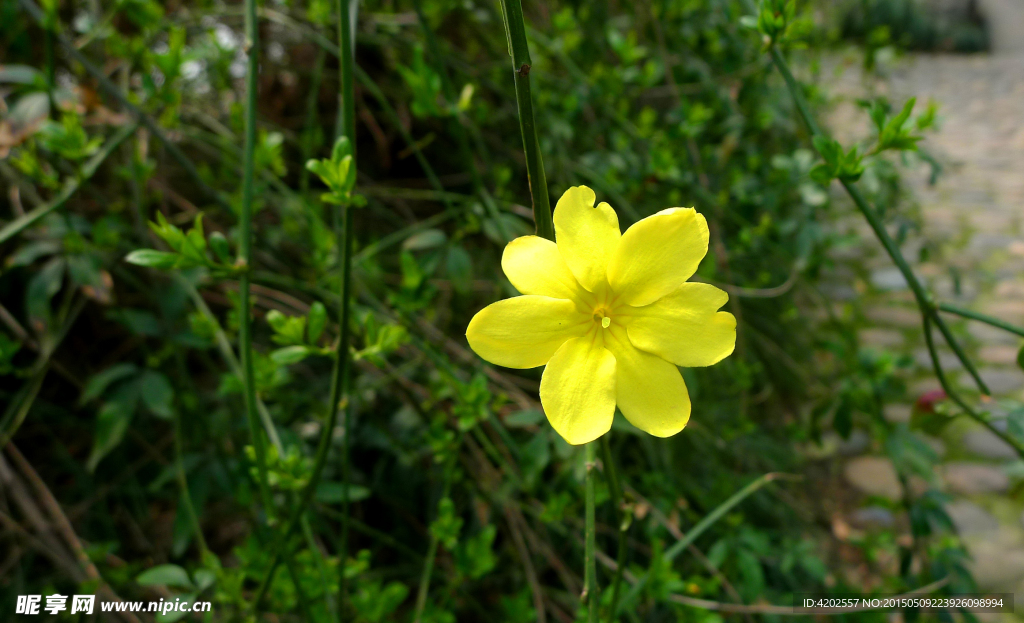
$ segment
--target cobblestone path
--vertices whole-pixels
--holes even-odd
[[[940,105],[941,127],[921,144],[945,169],[935,185],[930,185],[926,165],[908,178],[921,209],[922,232],[911,236],[903,249],[918,275],[924,278],[938,298],[1024,326],[1024,55],[970,56],[916,56],[899,61],[877,88],[899,106],[912,95],[921,103],[934,98]],[[1024,466],[1009,446],[988,431],[962,417],[929,443],[943,458],[935,480],[954,498],[947,508],[973,557],[972,569],[982,589],[1015,592],[1018,613],[1024,609]],[[867,241],[860,255],[839,266],[835,296],[842,300],[844,291],[864,297],[867,326],[860,335],[862,344],[913,356],[915,368],[909,377],[908,402],[937,386],[922,337],[919,315],[903,279],[859,218],[842,223]],[[1024,374],[1015,362],[1022,340],[1011,334],[980,323],[949,317],[995,396],[994,413],[1004,415],[1015,401],[1024,400]],[[866,496],[897,498],[901,492],[891,464],[879,448],[866,447],[844,461],[843,474],[847,481]],[[829,124],[844,141],[863,137],[865,113],[845,104],[838,107]],[[866,92],[859,76],[850,71],[831,89],[849,100]],[[960,387],[970,387],[970,380],[951,352],[943,349],[941,359]],[[885,416],[893,421],[906,421],[911,415],[911,404],[888,405]],[[848,519],[855,525],[858,514],[875,519],[886,511],[866,505]],[[923,261],[919,249],[926,245],[932,250],[930,261]]]

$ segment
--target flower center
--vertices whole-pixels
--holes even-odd
[[[604,307],[596,309],[593,315],[594,321],[600,324],[603,328],[607,329],[611,324],[611,318],[606,309]]]

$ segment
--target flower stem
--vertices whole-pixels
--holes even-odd
[[[946,303],[940,303],[938,307],[942,311],[960,316],[966,318],[982,322],[1015,334],[1024,338],[1024,328],[1019,327],[996,318]]]
[[[982,393],[990,395],[990,391],[938,312],[938,307],[915,275],[895,242],[888,233],[877,212],[868,202],[859,189],[848,180],[839,180],[871,227],[877,237],[913,292],[917,303],[923,314],[934,323],[959,360],[972,377]],[[811,114],[803,95],[783,55],[776,46],[771,46],[770,52],[773,63],[782,75],[799,113],[812,136],[823,136],[823,133]]]
[[[521,0],[501,0],[501,4],[509,47],[513,62],[516,96],[519,113],[520,125],[526,158],[528,178],[533,205],[533,210],[538,236],[554,241],[554,231],[545,171],[539,144],[531,97],[530,76],[532,62],[529,52]]]
[[[612,585],[612,598],[608,618],[608,623],[613,623],[616,619],[617,610],[627,551],[626,537],[629,526],[629,519],[626,514],[625,503],[623,492],[613,460],[609,439],[610,433],[606,433],[601,439],[604,467],[613,504],[616,505],[616,514],[619,520],[618,533],[616,569]]]
[[[596,574],[595,495],[595,475],[597,442],[590,442],[585,447],[585,468],[586,472],[585,489],[585,553],[584,598],[587,608],[587,623],[597,623],[600,603]]]
[[[330,427],[324,430],[322,447],[327,447],[337,416],[337,409],[344,409],[341,480],[345,489],[342,512],[343,516],[340,543],[340,552],[342,569],[340,583],[339,616],[344,620],[348,598],[348,580],[344,570],[348,555],[350,504],[349,500],[350,474],[351,406],[348,400],[350,358],[349,354],[352,247],[354,238],[353,207],[347,204],[341,208],[341,230],[342,280],[338,314],[340,336],[335,358],[329,406],[330,410]],[[337,135],[348,137],[352,147],[352,168],[356,166],[356,146],[354,92],[354,38],[355,22],[358,0],[338,0],[338,38],[340,61],[339,72],[341,102]]]
[[[240,262],[245,268],[240,277],[239,345],[242,373],[243,393],[250,434],[254,448],[258,477],[258,484],[267,519],[272,514],[272,502],[268,481],[265,442],[256,408],[256,397],[253,362],[252,327],[250,308],[250,279],[252,239],[252,208],[254,192],[255,145],[256,137],[256,114],[259,60],[258,29],[256,0],[245,0],[245,51],[248,57],[246,84],[244,149],[241,214],[240,219]]]

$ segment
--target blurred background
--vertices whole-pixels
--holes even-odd
[[[246,55],[241,4],[201,0],[0,1],[0,619],[10,620],[17,595],[93,593],[106,600],[196,599],[214,604],[205,621],[251,620],[251,601],[278,541],[262,520],[280,520],[308,476],[327,407],[339,285],[334,207],[320,200],[324,188],[303,163],[330,155],[340,86],[333,1],[273,0],[261,6],[253,282],[257,388],[269,440],[275,509],[258,505],[237,365],[238,279],[199,262],[147,268],[123,262],[133,249],[167,247],[146,223],[158,221],[210,237],[208,257],[229,258],[237,249]],[[736,353],[713,368],[683,370],[694,406],[689,427],[669,440],[642,435],[618,415],[608,441],[625,494],[626,561],[621,618],[632,622],[776,620],[797,594],[897,594],[923,587],[938,594],[1024,592],[1024,465],[1012,446],[948,401],[934,370],[911,289],[840,185],[811,173],[821,161],[755,26],[757,7],[749,0],[529,1],[525,3],[534,107],[552,202],[569,186],[585,184],[616,209],[623,227],[669,206],[695,206],[710,222],[711,247],[695,278],[726,289],[739,326]],[[537,397],[540,371],[493,368],[471,353],[463,334],[476,310],[516,293],[500,271],[502,247],[534,229],[512,74],[499,5],[488,0],[369,0],[360,4],[356,30],[357,191],[368,199],[355,215],[352,426],[331,431],[332,453],[287,567],[280,569],[264,603],[265,621],[582,621],[584,452],[562,441],[547,425]],[[818,0],[797,4],[784,49],[819,121],[843,144],[865,154],[859,185],[912,268],[937,300],[1024,326],[1024,4],[1011,0]],[[1024,441],[1024,376],[1020,334],[950,314],[946,320],[993,397],[980,396],[960,358],[942,342],[936,353],[945,377],[1004,434]],[[598,580],[610,602],[621,516],[604,479],[598,481]],[[920,140],[899,151],[872,150],[881,130],[872,117],[890,119],[916,97],[906,124]],[[742,497],[676,556],[665,552],[741,490]],[[848,614],[864,621],[950,617],[906,611]],[[351,448],[352,485],[342,484],[340,449]],[[351,505],[348,552],[340,539],[345,500]],[[140,127],[129,103],[147,115]]]

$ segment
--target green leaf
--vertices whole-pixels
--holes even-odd
[[[166,252],[150,249],[140,249],[131,252],[125,257],[125,261],[132,264],[149,267],[163,269],[173,268],[177,263],[180,256],[175,253]]]
[[[542,423],[545,419],[545,415],[540,409],[527,409],[515,413],[505,418],[504,421],[507,426],[517,428],[523,428],[533,426]]]
[[[159,372],[147,369],[140,377],[138,383],[142,401],[150,412],[159,417],[170,420],[174,415],[172,405],[174,393],[171,385],[166,376]]]
[[[323,503],[340,503],[344,501],[346,497],[346,486],[339,482],[320,482],[317,487],[315,495],[317,501]],[[357,502],[369,498],[371,493],[370,489],[359,485],[349,484],[347,488],[347,496],[349,502]]]
[[[216,580],[216,573],[208,569],[198,569],[193,574],[194,583],[200,593],[214,584]]]
[[[483,577],[492,571],[498,562],[492,546],[496,536],[496,528],[493,524],[486,526],[477,534],[464,540],[458,547],[455,558],[457,566],[462,573],[474,580]]]
[[[304,345],[294,345],[274,350],[270,354],[270,358],[279,365],[290,365],[300,362],[313,353],[311,349]]]
[[[157,623],[173,623],[182,619],[190,613],[191,604],[195,602],[197,594],[191,593],[179,595],[180,601],[190,605],[171,610],[165,613],[162,611],[153,618]]]
[[[210,247],[218,261],[224,264],[231,264],[232,262],[230,247],[226,237],[220,232],[215,231],[210,234],[208,241]]]
[[[414,233],[403,241],[402,248],[409,251],[416,251],[429,249],[438,247],[442,245],[447,241],[447,237],[445,233],[438,229],[427,229],[422,231]]]
[[[430,533],[441,542],[447,550],[453,550],[457,543],[460,531],[464,521],[456,515],[454,504],[450,497],[444,497],[438,502],[437,518],[430,525]]]
[[[1024,369],[1024,346],[1022,346],[1017,355],[1016,359],[1018,366]]]
[[[191,589],[195,588],[186,570],[177,565],[171,564],[163,564],[151,568],[143,572],[136,577],[136,581],[139,585],[146,586],[171,586],[180,588]]]
[[[336,163],[339,162],[345,158],[352,155],[352,148],[350,140],[347,136],[340,136],[335,142],[332,148],[331,161]]]
[[[134,363],[119,363],[92,376],[86,384],[79,400],[79,405],[82,405],[91,400],[98,398],[111,384],[128,376],[135,374],[138,368]]]
[[[316,300],[311,306],[307,316],[307,322],[308,342],[315,345],[319,340],[325,328],[327,320],[327,314],[325,306],[320,302]]]
[[[303,344],[305,341],[306,321],[306,317],[302,316],[288,316],[277,310],[272,310],[267,313],[266,318],[275,334],[272,339],[275,343],[283,345],[290,345]]]
[[[101,408],[97,418],[92,451],[87,461],[87,468],[90,472],[94,472],[99,462],[122,441],[134,413],[136,401],[131,399],[107,401]]]
[[[465,294],[469,293],[472,287],[472,279],[473,275],[472,262],[470,255],[466,249],[459,245],[453,245],[448,250],[446,261],[446,266],[447,274],[455,291],[461,294]]]
[[[9,64],[7,65],[0,65],[0,83],[30,85],[45,82],[44,75],[38,70],[30,66],[24,65]]]
[[[63,258],[57,257],[47,262],[42,269],[30,279],[26,292],[26,311],[33,324],[40,328],[49,327],[51,315],[50,302],[54,295],[59,291],[62,286],[66,263]]]

